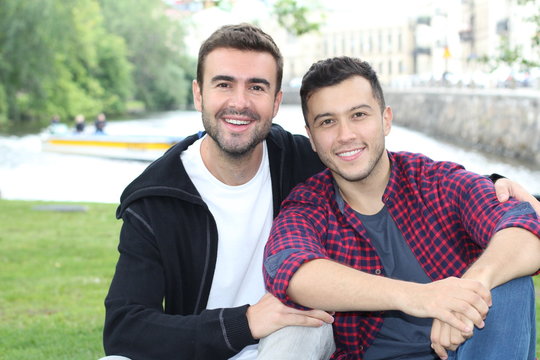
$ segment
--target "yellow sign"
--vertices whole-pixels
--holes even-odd
[[[443,58],[444,57],[446,59],[450,58],[452,56],[448,47],[445,47],[444,52]]]

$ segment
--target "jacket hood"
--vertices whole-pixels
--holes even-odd
[[[120,218],[129,205],[138,199],[150,196],[162,196],[175,197],[185,199],[190,196],[195,200],[198,193],[195,187],[188,177],[180,158],[180,154],[203,135],[199,133],[187,137],[166,151],[165,154],[153,162],[137,177],[125,188],[120,198],[120,205],[117,209],[116,216]]]

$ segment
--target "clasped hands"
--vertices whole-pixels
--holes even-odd
[[[431,301],[427,301],[427,310],[433,319],[431,334],[431,345],[436,354],[443,360],[448,358],[447,350],[455,351],[464,341],[473,336],[474,327],[483,328],[484,322],[492,302],[490,291],[480,281],[451,277],[425,285],[432,288],[425,290],[433,296]]]

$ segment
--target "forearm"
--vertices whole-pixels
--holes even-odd
[[[489,290],[513,279],[535,273],[540,267],[540,239],[530,232],[526,230],[518,228],[508,228],[500,231],[494,235],[485,251],[471,267],[464,273],[463,278],[474,279],[482,282]]]
[[[290,280],[287,293],[292,300],[301,305],[312,308],[323,309],[329,311],[365,311],[400,310],[405,307],[409,297],[420,284],[391,279],[382,276],[372,275],[326,259],[317,259],[305,263],[300,267]]]
[[[409,282],[368,274],[325,259],[318,259],[302,264],[291,279],[287,291],[288,296],[294,301],[305,306],[331,311],[375,311],[398,310],[413,316],[420,317],[436,318],[448,323],[464,332],[473,330],[456,315],[460,313],[476,325],[481,326],[483,318],[487,312],[491,300],[489,292],[480,282],[473,280],[450,278],[426,284]]]
[[[233,356],[244,347],[256,342],[251,336],[245,315],[248,306],[234,308],[205,310],[201,314],[188,316],[166,314],[160,311],[151,309],[144,309],[140,306],[116,306],[115,302],[108,301],[103,340],[106,355],[123,355],[133,359],[143,358],[162,359],[168,359],[175,358],[182,354],[180,358],[185,359],[199,358],[204,359],[227,359]],[[239,329],[245,329],[241,335]]]

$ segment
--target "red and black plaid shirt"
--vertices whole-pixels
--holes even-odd
[[[497,200],[492,182],[485,177],[466,171],[459,165],[448,162],[435,162],[420,154],[388,152],[391,162],[391,176],[383,197],[385,205],[424,271],[433,281],[452,276],[461,276],[466,269],[480,254],[496,231],[510,227],[525,228],[540,237],[540,223],[531,205],[511,200],[502,204]],[[380,275],[384,273],[380,259],[376,251],[370,244],[366,231],[352,209],[347,205],[340,212],[336,199],[333,178],[329,170],[325,170],[295,188],[283,203],[281,213],[276,219],[265,252],[264,275],[268,290],[288,305],[295,305],[286,293],[291,277],[304,262],[318,258],[331,259],[368,273]],[[347,312],[336,314],[334,326],[338,349],[332,359],[360,359],[377,334],[383,322],[380,312]]]

